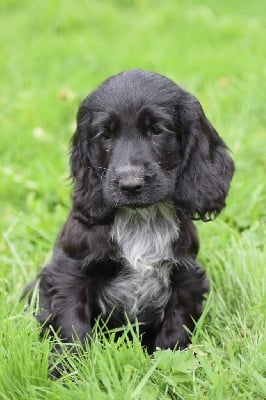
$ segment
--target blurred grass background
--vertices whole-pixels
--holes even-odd
[[[2,327],[0,379],[0,398],[7,399],[51,398],[116,398],[159,398],[253,399],[266,397],[265,357],[266,351],[265,333],[265,248],[265,124],[266,120],[265,99],[266,86],[265,39],[266,2],[262,0],[246,1],[186,0],[105,0],[53,0],[2,0],[0,6],[0,127],[1,219],[0,319]],[[75,115],[79,102],[107,77],[123,70],[135,67],[156,71],[168,76],[199,98],[209,118],[230,148],[237,168],[225,211],[213,224],[198,223],[202,245],[200,259],[212,281],[211,310],[194,338],[194,351],[199,345],[203,355],[200,364],[188,361],[185,382],[180,383],[180,376],[167,367],[170,355],[166,352],[166,359],[159,369],[154,369],[154,360],[145,359],[146,367],[133,377],[132,390],[127,393],[113,382],[113,375],[106,377],[110,389],[96,376],[90,392],[85,384],[71,387],[71,391],[46,380],[47,355],[46,343],[39,343],[36,323],[22,313],[18,300],[24,284],[34,277],[39,269],[49,257],[54,239],[68,212],[71,188],[68,179],[68,142],[75,128]],[[130,365],[129,348],[123,348],[121,362]],[[88,363],[87,377],[80,380],[89,383],[93,367]],[[172,363],[183,363],[182,355],[176,355]],[[112,346],[112,357],[117,357],[118,347]],[[167,382],[169,375],[174,376],[176,380]],[[34,359],[31,352],[34,347]]]

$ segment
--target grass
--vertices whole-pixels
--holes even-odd
[[[1,128],[0,151],[1,191],[0,196],[2,240],[0,246],[1,257],[0,288],[0,400],[27,399],[116,399],[264,399],[266,395],[266,361],[265,316],[266,312],[264,231],[265,227],[265,90],[265,2],[261,0],[248,1],[172,0],[77,1],[1,0],[0,31]],[[185,352],[158,351],[152,359],[142,350],[136,334],[132,343],[127,340],[115,342],[111,333],[109,340],[103,338],[77,357],[70,355],[68,361],[71,372],[58,381],[48,380],[48,356],[55,343],[39,339],[39,328],[29,311],[25,312],[18,300],[25,284],[34,277],[39,269],[49,258],[54,239],[67,214],[70,203],[70,188],[68,180],[68,142],[75,126],[75,112],[80,101],[107,76],[130,67],[139,67],[160,72],[172,78],[199,97],[207,114],[231,149],[237,167],[226,209],[214,223],[198,224],[202,244],[199,258],[212,282],[212,289],[206,305],[206,310],[192,339],[192,348]]]

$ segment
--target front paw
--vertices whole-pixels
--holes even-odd
[[[155,351],[158,347],[159,348],[163,350],[167,349],[176,350],[183,350],[189,347],[190,341],[188,334],[186,332],[183,327],[180,328],[171,332],[169,330],[167,331],[163,329],[157,336],[155,342]]]

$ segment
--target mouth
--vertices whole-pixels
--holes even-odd
[[[125,208],[134,209],[132,210],[137,209],[145,209],[157,203],[154,202],[152,203],[137,203],[123,204],[118,207],[119,208]]]
[[[117,205],[118,208],[122,207],[133,208],[131,209],[141,208],[145,208],[150,206],[158,202],[154,201],[145,201],[133,199],[132,200],[128,199],[129,200],[119,202]]]
[[[159,203],[167,199],[169,197],[167,196],[158,196],[151,198],[147,197],[149,196],[144,196],[141,195],[137,196],[132,196],[120,197],[120,199],[116,199],[116,200],[113,205],[116,209],[122,208],[137,209],[144,209]]]

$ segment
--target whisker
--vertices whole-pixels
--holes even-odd
[[[163,164],[168,164],[176,160],[173,158],[168,160],[163,161],[159,161],[151,163],[151,165],[157,165],[160,164],[158,165]]]
[[[100,167],[92,166],[88,166],[85,168],[90,169],[98,169],[107,170],[105,171],[112,170],[110,168]]]
[[[163,146],[157,143],[153,142],[151,143],[160,148],[163,148]]]

